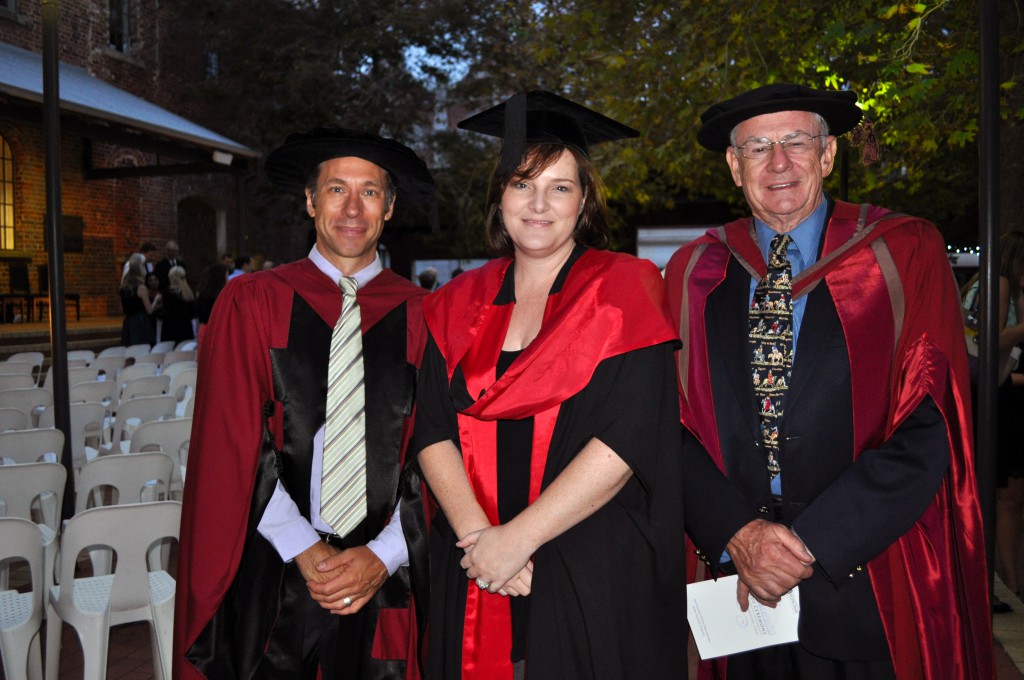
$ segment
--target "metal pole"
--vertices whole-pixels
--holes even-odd
[[[980,322],[979,379],[977,396],[976,471],[985,535],[990,585],[993,579],[996,492],[998,335],[999,259],[997,234],[999,214],[998,179],[999,130],[998,71],[998,6],[996,0],[981,0],[980,7],[979,213],[981,258],[980,265],[980,308],[982,312]]]
[[[849,158],[850,152],[848,143],[843,142],[839,142],[840,178],[840,193],[839,198],[843,201],[848,201],[849,189]]]
[[[57,0],[41,0],[41,10],[43,33],[43,111],[45,155],[46,215],[45,235],[48,245],[50,328],[55,424],[64,434],[64,447],[60,458],[68,473],[63,502],[64,519],[70,518],[74,509],[74,469],[72,456],[67,356],[66,319],[63,268],[64,264],[63,251],[60,152],[59,47],[59,4]]]

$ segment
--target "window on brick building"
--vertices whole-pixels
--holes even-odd
[[[131,0],[109,0],[109,44],[111,48],[126,54],[131,52],[132,25]]]
[[[0,250],[13,250],[15,246],[14,239],[14,186],[13,155],[10,147],[5,138],[0,135]]]

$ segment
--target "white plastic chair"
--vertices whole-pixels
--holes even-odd
[[[135,357],[150,353],[152,350],[152,346],[146,343],[140,343],[142,344],[137,344],[126,347],[125,352],[126,364],[130,361],[134,361]]]
[[[180,372],[188,370],[196,369],[198,365],[196,360],[185,360],[166,365],[162,369],[160,373],[162,375],[166,375],[172,379]]]
[[[193,339],[188,340],[184,340],[179,342],[175,348],[175,350],[180,351],[196,351],[198,344],[197,340]]]
[[[97,354],[97,358],[114,357],[125,357],[126,346],[112,346],[103,349]]]
[[[149,353],[139,355],[134,358],[134,365],[137,365],[147,363],[155,364],[158,368],[163,363],[164,353],[160,352],[151,352]]]
[[[71,448],[73,465],[76,474],[85,463],[97,456],[101,441],[94,441],[103,430],[106,409],[101,402],[82,402],[69,404]],[[40,427],[54,427],[54,407],[48,407],[40,417]],[[96,443],[95,447],[89,445],[90,442]]]
[[[192,398],[195,392],[197,377],[197,369],[191,368],[186,370],[177,372],[172,379],[167,393],[175,397],[177,403],[176,412],[177,416],[183,416],[186,405]]]
[[[98,377],[98,369],[90,366],[81,366],[77,367],[68,367],[68,384],[70,385],[82,382],[95,381]],[[52,392],[53,386],[53,375],[54,367],[51,366],[46,375],[43,386]]]
[[[116,381],[92,381],[70,385],[69,390],[69,403],[96,402],[103,404],[104,408],[104,420],[99,428],[92,428],[86,431],[86,441],[95,440],[99,442],[105,441],[113,420],[113,414],[117,406],[117,392],[118,386]]]
[[[170,497],[171,482],[174,477],[174,462],[168,454],[155,451],[144,453],[120,454],[99,457],[83,465],[76,484],[75,515],[94,507],[100,507],[158,501]],[[104,548],[89,551],[94,576],[111,573],[111,552]],[[163,568],[168,568],[169,550],[166,556],[162,556]]]
[[[141,424],[156,420],[173,418],[175,414],[176,401],[169,395],[139,397],[120,403],[112,426],[110,442],[102,445],[103,453],[128,453],[132,434]]]
[[[99,374],[97,378],[104,381],[115,382],[119,372],[124,366],[125,360],[123,356],[99,356],[92,362],[91,367],[96,368]]]
[[[158,371],[158,366],[150,363],[145,363],[141,364],[135,364],[122,368],[117,377],[118,384],[122,386],[129,381],[141,377],[157,375]]]
[[[0,376],[0,391],[4,391],[16,389],[21,389],[35,387],[36,383],[31,375],[19,374],[5,374]]]
[[[0,432],[16,430],[22,430],[27,429],[28,421],[23,411],[17,408],[5,407],[0,407]]]
[[[69,350],[67,354],[68,362],[77,360],[82,361],[84,360],[86,366],[90,365],[95,358],[95,354],[92,350],[84,349],[78,350]]]
[[[170,351],[164,354],[162,365],[164,373],[169,366],[182,362],[194,362],[196,359],[196,354],[194,350],[188,351]]]
[[[34,376],[38,384],[39,379],[41,378],[42,368],[45,358],[43,352],[33,351],[21,352],[13,354],[6,359],[10,362],[19,362],[32,364],[34,368]]]
[[[53,584],[55,558],[58,544],[57,539],[64,491],[67,475],[66,469],[58,463],[31,463],[18,465],[3,466],[0,470],[0,498],[4,503],[6,517],[16,517],[31,521],[37,525],[37,537],[41,536],[40,544],[44,554],[43,584],[48,587]]]
[[[27,375],[34,378],[34,368],[32,364],[27,362],[8,361],[0,362],[0,375]]]
[[[133,399],[137,397],[150,396],[158,396],[167,393],[170,385],[170,377],[163,375],[152,375],[135,378],[122,383],[119,396],[119,403]]]
[[[25,413],[28,425],[34,427],[38,425],[38,418],[44,408],[53,405],[53,395],[51,391],[41,387],[32,386],[32,387],[0,391],[0,407],[10,407],[17,408]]]
[[[186,471],[188,450],[192,427],[192,417],[150,421],[139,426],[132,435],[129,447],[132,453],[159,451],[170,457],[174,464],[173,476],[170,488],[172,498],[180,498]]]
[[[73,384],[69,388],[69,400],[71,403],[80,402],[88,402],[90,401],[103,403],[109,410],[116,405],[115,399],[117,392],[117,385],[116,381],[91,381]]]
[[[0,518],[0,561],[26,562],[30,578],[31,590],[26,592],[11,590],[0,590],[0,655],[3,659],[4,676],[8,680],[42,680],[43,674],[39,634],[43,616],[43,601],[47,588],[43,578],[44,566],[43,550],[39,530],[35,524],[24,518]]]
[[[143,453],[117,454],[101,457],[91,461],[82,468],[76,487],[75,514],[96,507],[111,505],[123,505],[160,500],[160,495],[168,493],[173,475],[173,461],[170,455],[156,450]]]
[[[4,432],[0,433],[0,457],[7,459],[12,463],[17,464],[34,463],[43,461],[50,462],[59,462],[64,444],[64,436],[63,431],[50,427]]]
[[[61,546],[60,585],[50,588],[47,609],[46,667],[47,679],[54,680],[59,677],[62,621],[74,627],[81,643],[84,660],[84,680],[105,679],[110,627],[137,621],[150,622],[155,673],[158,680],[171,680],[171,650],[175,581],[165,570],[150,570],[151,557],[164,540],[178,538],[181,509],[179,502],[163,502],[94,508],[74,516],[65,526]],[[118,555],[114,574],[75,578],[75,568],[81,551],[94,546],[107,546]]]
[[[154,353],[164,354],[175,349],[175,341],[162,341],[155,344],[150,351]]]

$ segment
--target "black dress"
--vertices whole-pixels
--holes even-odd
[[[185,301],[178,292],[173,289],[168,289],[163,295],[163,322],[161,339],[177,343],[186,340],[194,339],[192,320],[195,316],[195,301]]]
[[[127,346],[145,343],[152,345],[155,343],[155,327],[149,315],[146,311],[144,302],[135,292],[121,288],[120,292],[122,308],[125,317],[122,327],[122,345]]]

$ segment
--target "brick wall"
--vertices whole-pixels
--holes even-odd
[[[198,263],[215,260],[217,252],[194,252],[192,245],[178,234],[177,206],[184,198],[197,197],[227,218],[229,250],[236,250],[237,219],[236,179],[228,175],[154,177],[123,179],[91,180],[84,179],[85,149],[82,139],[64,133],[61,146],[62,214],[81,218],[84,225],[82,252],[65,252],[65,291],[81,295],[81,316],[121,315],[117,291],[122,263],[144,241],[151,241],[160,249],[169,238],[178,241],[194,285],[200,274]],[[85,68],[91,75],[150,101],[160,89],[159,47],[160,3],[155,0],[141,0],[131,3],[134,28],[130,53],[125,55],[108,47],[108,0],[61,0],[59,34],[61,61]],[[17,262],[27,262],[32,292],[42,290],[39,267],[49,263],[44,243],[45,183],[42,121],[31,122],[5,117],[0,105],[0,134],[10,144],[15,163],[15,231]],[[39,0],[22,0],[16,17],[0,10],[0,42],[42,53],[42,24]],[[140,150],[97,143],[92,148],[92,164],[98,168],[155,165],[159,159]],[[0,258],[0,291],[10,291],[9,270],[12,260]],[[173,109],[173,99],[165,96],[154,103]]]

